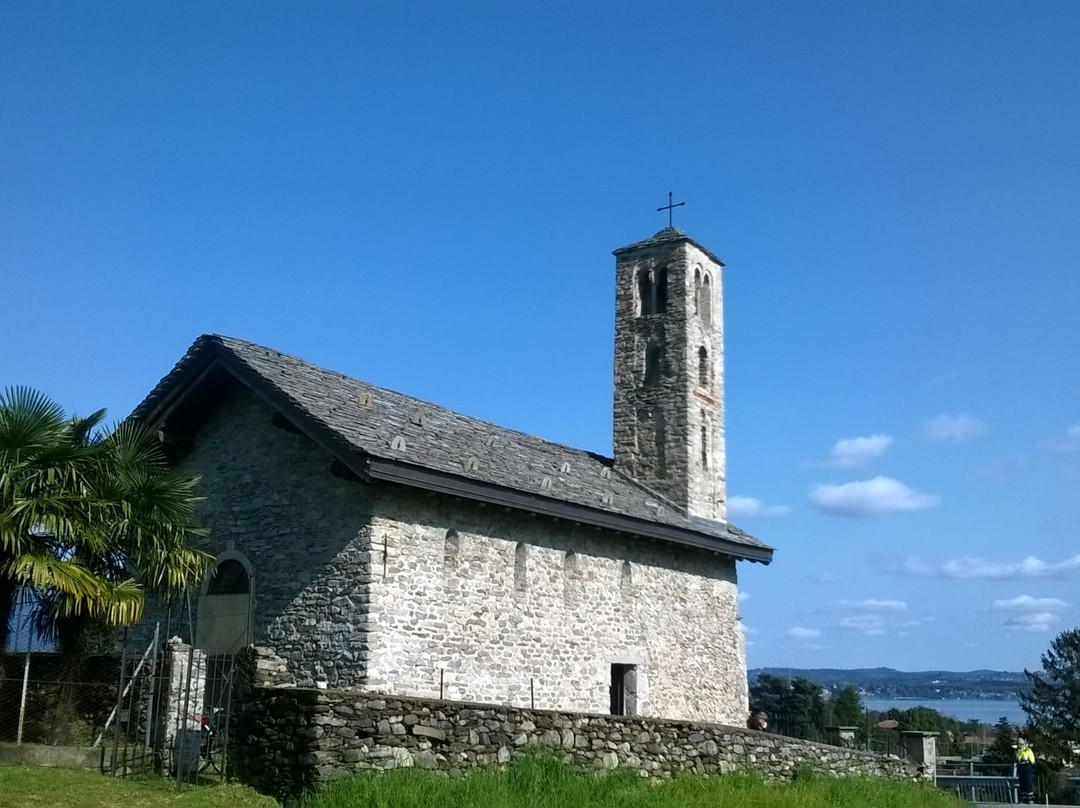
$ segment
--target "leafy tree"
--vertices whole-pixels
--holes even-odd
[[[831,707],[834,718],[838,726],[861,726],[864,722],[865,709],[858,691],[854,687],[849,685],[842,689],[832,700]]]
[[[764,711],[769,715],[771,725],[783,733],[803,737],[817,737],[824,724],[826,706],[821,687],[812,681],[803,677],[795,677],[789,681],[770,674],[761,674],[750,690],[751,712]]]
[[[20,386],[0,393],[0,647],[6,647],[13,604],[19,590],[28,592],[37,603],[39,632],[58,641],[62,657],[78,661],[88,629],[94,625],[115,627],[139,620],[147,592],[169,596],[190,589],[201,580],[212,558],[189,545],[188,539],[203,532],[193,522],[196,480],[175,475],[169,468],[154,436],[133,421],[124,421],[111,431],[103,430],[104,410],[83,418],[67,418],[60,406],[34,390]]]
[[[901,731],[938,732],[942,731],[943,717],[938,711],[922,706],[916,706],[902,711],[899,719]]]
[[[1028,725],[1034,736],[1036,750],[1060,759],[1069,757],[1070,745],[1080,742],[1080,629],[1071,629],[1063,632],[1053,640],[1048,651],[1041,656],[1042,672],[1023,671],[1031,684],[1031,691],[1020,695],[1020,704],[1028,718]]]
[[[803,737],[815,737],[815,730],[820,730],[825,724],[826,705],[821,686],[810,680],[803,677],[795,677],[792,681],[787,706],[787,712],[790,720],[797,729],[797,734]]]
[[[767,713],[771,718],[779,716],[786,712],[786,703],[789,691],[789,684],[787,680],[768,673],[763,673],[758,676],[756,681],[750,688],[750,713],[761,711]]]
[[[995,735],[994,740],[982,757],[983,762],[991,764],[1013,764],[1016,760],[1016,751],[1014,747],[1016,739],[1016,729],[1009,721],[1007,717],[1001,716],[994,726]]]

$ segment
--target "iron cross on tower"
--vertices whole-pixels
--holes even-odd
[[[665,210],[667,210],[669,214],[669,228],[673,227],[672,220],[672,212],[673,208],[683,206],[687,203],[684,202],[672,203],[673,193],[669,191],[669,204],[666,206],[662,206],[656,209],[659,212]]]

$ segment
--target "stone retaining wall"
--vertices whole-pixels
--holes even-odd
[[[803,766],[834,775],[864,775],[912,778],[920,776],[915,762],[723,725],[568,713],[422,699],[405,699],[358,692],[258,686],[248,688],[236,701],[230,744],[235,773],[245,782],[288,803],[305,790],[327,780],[350,773],[416,766],[450,773],[507,762],[513,756],[533,748],[551,748],[576,767],[588,769],[635,768],[647,776],[666,777],[681,771],[709,774],[740,770],[755,771],[770,779],[788,779]]]

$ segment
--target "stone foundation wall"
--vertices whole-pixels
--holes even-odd
[[[536,748],[549,748],[577,767],[586,769],[633,768],[650,777],[668,777],[677,772],[715,774],[738,770],[758,772],[770,779],[787,779],[804,766],[836,775],[863,775],[912,778],[920,776],[915,762],[722,725],[568,713],[421,699],[404,699],[346,691],[257,686],[246,689],[235,707],[230,756],[239,779],[288,803],[305,790],[331,779],[356,772],[417,766],[450,773],[508,762],[511,757]]]

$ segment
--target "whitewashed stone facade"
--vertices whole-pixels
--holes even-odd
[[[161,433],[181,473],[200,475],[201,521],[209,528],[208,551],[244,559],[252,585],[252,637],[285,659],[298,684],[374,690],[399,697],[437,698],[576,712],[625,714],[742,724],[747,710],[745,647],[737,610],[736,560],[769,561],[771,549],[725,522],[720,262],[678,231],[667,230],[617,253],[615,460],[505,430],[328,371],[262,347],[222,337],[202,337],[136,412]],[[660,451],[642,436],[642,409],[658,415],[667,423]],[[648,291],[666,298],[643,313],[641,271],[664,272]],[[651,374],[643,343],[662,340],[658,377]]]
[[[638,666],[638,714],[737,723],[745,720],[747,690],[743,636],[737,619],[735,565],[731,559],[705,552],[689,553],[573,525],[526,517],[402,490],[378,499],[371,531],[373,545],[368,685],[382,692],[433,697],[448,699],[605,714],[609,708],[610,667],[614,662]],[[381,570],[381,553],[388,554],[384,575]]]

